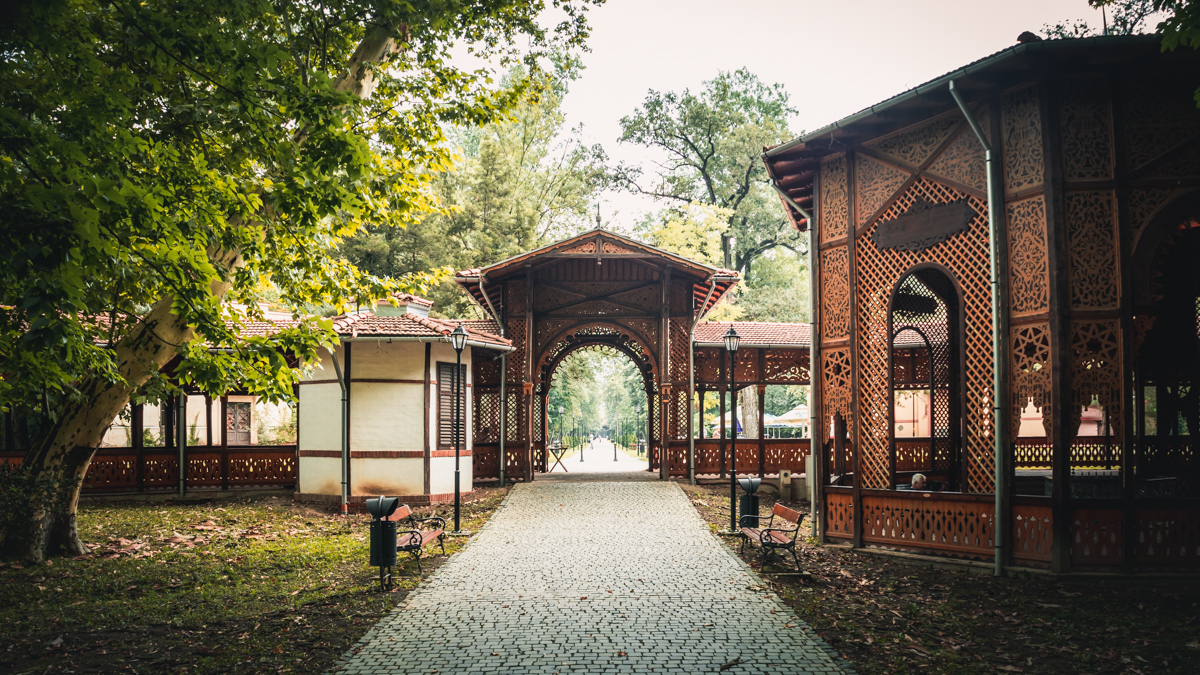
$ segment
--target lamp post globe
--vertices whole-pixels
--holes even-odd
[[[730,371],[729,389],[730,401],[730,416],[731,420],[730,429],[729,461],[730,473],[730,511],[731,515],[730,532],[737,532],[736,475],[736,457],[735,446],[737,430],[737,410],[735,380],[735,354],[740,344],[740,337],[731,323],[729,330],[724,336],[724,344],[729,355]]]
[[[455,453],[454,492],[454,533],[461,533],[460,521],[461,507],[460,476],[460,461],[462,426],[462,407],[461,394],[463,386],[461,371],[461,360],[462,352],[466,345],[468,335],[460,322],[449,336],[450,341],[456,353],[456,365],[454,373],[454,387],[453,392],[455,404],[454,429]]]

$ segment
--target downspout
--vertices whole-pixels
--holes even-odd
[[[817,288],[817,252],[819,240],[816,221],[809,212],[796,203],[779,185],[772,180],[772,185],[786,202],[808,221],[809,246],[810,316],[810,366],[809,371],[810,383],[809,394],[810,424],[809,429],[810,455],[814,455],[814,465],[824,459],[814,454],[819,452],[823,455],[818,432],[824,433],[818,415],[817,394],[817,378],[820,371],[814,359],[819,352],[818,310],[819,306]],[[817,514],[817,495],[816,476],[806,476],[810,497],[810,525],[814,535],[820,542],[820,535]]]
[[[693,398],[695,393],[694,370],[695,330],[704,313],[715,290],[715,275],[711,275],[709,279],[709,289],[704,300],[691,325],[689,336],[689,399]],[[694,446],[696,429],[694,427],[689,436],[688,459],[689,473],[689,485],[695,485]],[[691,415],[691,400],[689,400],[689,415]],[[701,416],[704,410],[700,410]]]
[[[504,487],[506,483],[506,424],[507,410],[506,391],[507,369],[507,351],[501,353],[500,360],[500,367],[501,377],[499,395],[500,399],[499,412],[499,448],[498,469],[500,486]],[[500,331],[500,337],[505,338],[505,326],[497,312],[485,288],[485,275],[480,275],[480,291],[484,298],[493,317],[496,321]]]
[[[342,393],[341,402],[341,511],[342,515],[348,514],[348,484],[347,480],[349,463],[348,434],[347,424],[348,408],[348,392],[342,369],[335,350],[330,349],[335,370]]]
[[[995,494],[994,547],[994,576],[1003,576],[1006,550],[1005,515],[1002,511],[1009,443],[1009,429],[1008,416],[1004,414],[1004,405],[1009,399],[1007,370],[1004,357],[1008,330],[1006,275],[1007,271],[1006,252],[1001,238],[999,209],[1003,202],[1003,194],[999,184],[1000,176],[996,168],[996,156],[957,88],[953,79],[948,84],[949,91],[984,149],[986,169],[990,250],[990,269],[993,357],[993,403]]]

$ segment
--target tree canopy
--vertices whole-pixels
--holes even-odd
[[[428,275],[389,280],[359,271],[338,253],[338,243],[370,223],[411,224],[438,207],[431,177],[451,165],[443,129],[452,124],[483,125],[501,118],[538,85],[548,55],[578,51],[587,36],[586,0],[553,0],[560,24],[542,27],[544,2],[443,0],[439,2],[238,0],[144,1],[63,0],[12,6],[0,29],[0,298],[0,407],[33,409],[46,423],[25,464],[35,471],[79,479],[90,455],[73,452],[98,445],[99,436],[138,388],[151,380],[170,357],[184,356],[183,379],[209,391],[222,392],[233,382],[269,397],[287,397],[299,372],[283,361],[282,350],[305,358],[333,338],[328,322],[308,318],[307,308],[320,304],[339,309],[428,281]],[[273,337],[248,337],[242,329],[263,286],[273,287],[300,321]],[[521,63],[526,75],[496,88],[491,69],[464,70],[450,56],[456,45],[505,69]],[[247,312],[231,311],[228,299],[244,303]]]

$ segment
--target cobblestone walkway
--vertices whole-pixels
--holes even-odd
[[[842,673],[842,661],[777,599],[747,567],[718,542],[675,484],[656,482],[535,483],[517,486],[475,540],[445,564],[348,652],[341,673],[428,673],[472,675],[490,673],[772,673]]]

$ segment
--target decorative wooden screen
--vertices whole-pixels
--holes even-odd
[[[456,410],[454,393],[455,383],[455,363],[437,362],[437,442],[439,449],[453,450],[455,446],[455,430]],[[464,363],[459,370],[459,407],[462,417],[462,425],[465,430],[468,411],[466,407],[466,366]],[[460,447],[465,448],[465,437],[460,437]]]
[[[226,408],[226,436],[228,445],[251,445],[251,425],[252,421],[251,402],[228,402]]]

